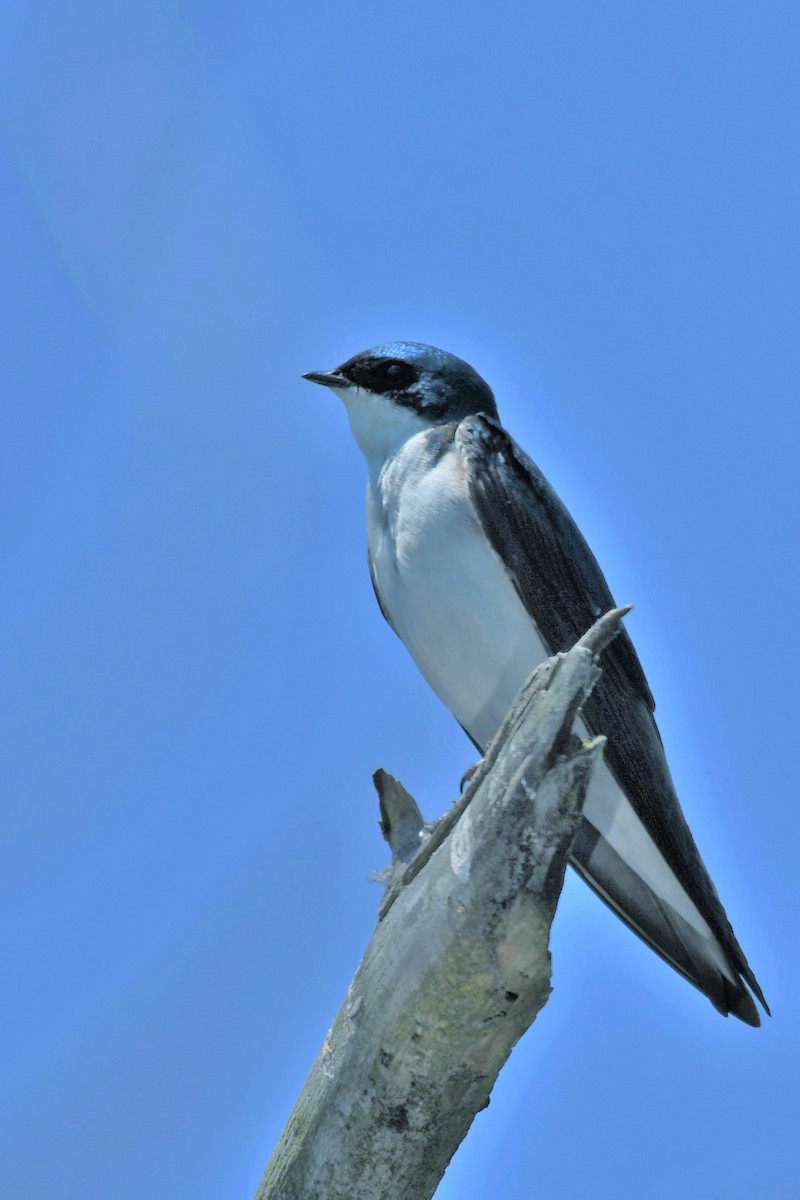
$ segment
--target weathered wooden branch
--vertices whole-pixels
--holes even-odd
[[[533,1021],[550,994],[549,932],[592,769],[602,750],[603,738],[582,744],[572,733],[574,718],[599,674],[596,657],[616,634],[627,609],[616,609],[602,617],[569,652],[553,657],[536,669],[523,687],[463,795],[445,816],[429,827],[406,790],[383,771],[376,773],[383,829],[393,853],[379,924],[263,1177],[255,1200],[429,1200],[477,1112],[487,1105],[493,1085],[514,1044]]]

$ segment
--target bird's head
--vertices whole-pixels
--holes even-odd
[[[394,452],[411,436],[431,427],[458,421],[471,414],[482,413],[496,417],[497,411],[492,391],[472,367],[452,354],[425,344],[410,342],[391,342],[359,353],[332,371],[310,372],[303,377],[337,391],[345,404],[354,436],[369,461],[381,461]]]

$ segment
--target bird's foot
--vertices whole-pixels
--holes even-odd
[[[475,774],[482,764],[484,760],[482,759],[467,768],[462,775],[459,786],[460,794],[463,794],[468,786],[471,782]]]

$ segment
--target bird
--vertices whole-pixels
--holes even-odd
[[[358,353],[333,370],[306,372],[304,379],[331,389],[343,401],[353,435],[367,462],[367,533],[369,573],[382,615],[406,646],[420,673],[483,754],[522,684],[541,661],[571,646],[614,602],[602,571],[572,517],[540,470],[501,425],[493,391],[472,366],[449,352],[418,342],[394,341]],[[718,1011],[756,1027],[761,1020],[753,996],[769,1014],[765,998],[737,940],[683,814],[654,717],[654,700],[630,637],[624,628],[603,655],[603,674],[575,722],[574,731],[580,737],[606,735],[605,753],[590,781],[581,823],[571,849],[570,864],[603,901],[648,945],[710,1000]]]

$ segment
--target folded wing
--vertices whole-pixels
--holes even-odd
[[[719,1012],[732,1013],[752,1026],[761,1023],[748,986],[768,1012],[761,990],[737,941],[681,811],[653,715],[654,702],[630,638],[624,629],[603,655],[603,673],[582,714],[590,733],[607,735],[605,763],[632,812],[620,811],[614,819],[630,826],[623,839],[626,849],[585,817],[573,847],[573,865],[599,896],[664,959],[706,994]],[[456,445],[467,471],[471,497],[488,540],[505,565],[520,598],[551,653],[567,650],[614,602],[600,568],[575,523],[540,471],[496,421],[480,414],[463,419],[456,432]],[[673,890],[682,888],[681,904],[670,903],[668,891],[649,885],[643,863],[664,860]]]

